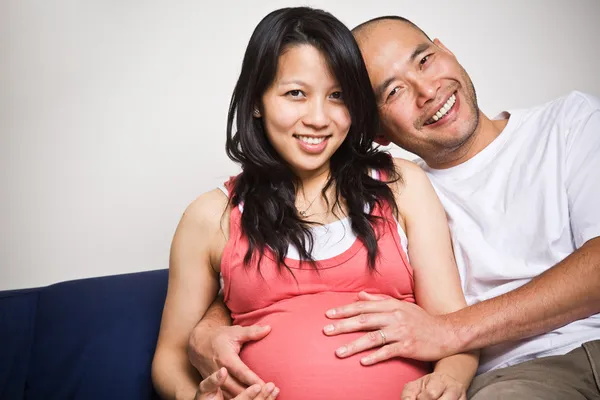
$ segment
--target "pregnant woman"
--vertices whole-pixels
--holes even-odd
[[[453,257],[445,214],[425,174],[409,161],[395,160],[371,146],[377,131],[377,108],[363,59],[350,31],[339,21],[324,11],[301,7],[277,10],[264,18],[256,28],[247,47],[240,75],[231,100],[227,128],[227,155],[242,166],[242,172],[217,189],[200,196],[185,211],[173,240],[168,291],[153,367],[153,383],[163,398],[194,398],[200,380],[187,359],[186,347],[189,333],[219,292],[219,273],[223,279],[223,296],[235,324],[245,326],[256,324],[269,325],[272,331],[263,339],[244,346],[239,357],[264,380],[277,385],[270,396],[282,399],[399,399],[405,384],[427,375],[432,367],[428,363],[398,358],[367,367],[360,364],[357,357],[337,358],[334,350],[354,338],[341,336],[326,337],[321,328],[329,322],[324,311],[355,300],[358,292],[365,291],[417,303],[432,314],[448,313],[465,306]],[[453,377],[467,386],[478,364],[475,355],[458,355],[436,363],[435,370]],[[406,255],[410,247],[411,264]]]

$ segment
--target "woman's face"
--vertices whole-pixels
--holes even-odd
[[[351,118],[345,105],[340,85],[330,71],[325,59],[317,49],[310,45],[289,46],[279,57],[277,74],[272,84],[263,95],[261,114],[268,139],[277,152],[291,167],[299,177],[308,176],[326,171],[329,167],[329,160],[345,139],[351,125]]]

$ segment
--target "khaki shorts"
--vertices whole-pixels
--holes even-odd
[[[512,366],[490,371],[478,376],[474,379],[468,392],[468,398],[474,400],[494,400],[498,399],[531,400],[541,399],[548,400],[593,400],[600,399],[600,340],[585,343],[580,347],[564,355],[558,356],[543,357]]]

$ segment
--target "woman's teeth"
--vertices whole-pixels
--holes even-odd
[[[452,108],[456,101],[456,97],[455,94],[452,94],[445,104],[438,111],[428,120],[426,124],[430,124],[436,122],[448,113],[448,111]]]
[[[297,138],[305,143],[314,145],[322,143],[326,138],[327,137],[323,137],[315,138],[317,137],[300,136],[296,136]]]

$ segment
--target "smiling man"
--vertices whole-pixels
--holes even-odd
[[[379,106],[384,132],[388,139],[401,147],[422,157],[430,167],[440,169],[458,165],[475,155],[494,139],[506,125],[506,120],[490,120],[478,109],[475,89],[468,75],[453,55],[439,40],[431,41],[418,27],[403,19],[384,18],[370,21],[357,27],[354,31],[364,56]]]
[[[530,399],[599,398],[600,336],[600,221],[600,100],[577,92],[533,109],[507,111],[492,120],[479,110],[474,87],[468,75],[451,52],[437,39],[432,41],[414,24],[398,17],[384,17],[367,22],[354,30],[364,56],[379,106],[385,138],[420,156],[419,163],[428,174],[448,214],[456,256],[467,300],[472,306],[447,316],[433,317],[417,313],[399,302],[392,315],[388,304],[375,301],[336,309],[335,318],[345,318],[328,327],[331,334],[364,329],[364,325],[384,330],[389,346],[362,360],[366,365],[396,356],[434,360],[446,354],[483,347],[479,372],[484,373],[473,381],[470,395],[477,399]],[[372,347],[367,336],[341,349],[344,357]],[[369,326],[369,319],[381,318],[387,316],[387,322]],[[360,324],[354,316],[362,313]]]
[[[327,311],[332,323],[323,329],[327,336],[366,330],[365,336],[336,350],[341,359],[372,348],[360,361],[367,366],[395,356],[434,361],[447,355],[482,348],[479,375],[473,382],[468,396],[474,399],[600,399],[600,184],[600,99],[577,92],[528,110],[508,110],[491,120],[478,107],[475,89],[467,73],[440,40],[431,41],[421,29],[401,17],[383,17],[366,22],[353,30],[364,56],[379,107],[383,129],[380,142],[391,141],[422,158],[416,162],[427,172],[447,212],[464,292],[470,306],[449,315],[431,316],[412,304],[363,293],[359,294],[360,301]],[[227,367],[233,376],[226,386],[234,393],[245,385],[260,381],[235,355],[246,340],[258,340],[268,333],[268,328],[225,328],[226,310],[213,306],[191,336],[191,359],[201,371],[215,371],[219,365]],[[441,398],[446,384],[440,380],[425,383],[406,398]]]

